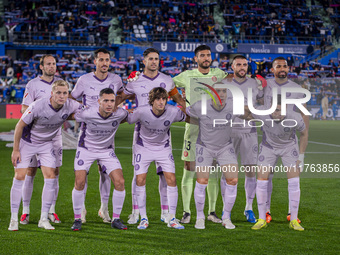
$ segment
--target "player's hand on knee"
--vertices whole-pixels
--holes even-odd
[[[297,162],[297,163],[298,168],[299,166],[300,172],[303,172],[304,166],[304,154],[299,154],[299,158]]]
[[[132,82],[138,80],[140,73],[139,71],[133,71],[133,73],[132,71],[127,79],[128,82]]]
[[[16,167],[18,162],[21,162],[21,156],[19,151],[13,151],[11,157],[12,163],[14,167]]]

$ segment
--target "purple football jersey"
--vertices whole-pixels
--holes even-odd
[[[274,79],[268,79],[267,81],[267,85],[264,89],[264,103],[265,109],[269,109],[271,107],[272,103],[273,92],[273,88],[277,88],[277,93],[281,95],[281,89],[282,87],[289,88],[300,88],[302,87],[298,84],[290,80],[282,84],[277,83]],[[288,93],[290,92],[286,93],[286,98],[289,99],[297,99],[304,98],[304,94],[295,92],[293,93]],[[289,109],[289,107],[294,107],[291,105],[287,105],[290,106],[286,109],[288,110],[292,110],[294,108]],[[295,106],[294,109],[295,111]]]
[[[155,151],[159,150],[166,147],[170,147],[170,127],[173,122],[178,122],[185,121],[186,116],[178,107],[170,105],[165,105],[165,111],[159,116],[155,115],[152,110],[152,106],[148,105],[144,105],[139,107],[135,109],[133,113],[129,114],[128,119],[128,123],[132,124],[138,122],[136,129],[138,133],[137,136],[137,141],[136,143],[149,149]]]
[[[128,83],[125,88],[124,91],[125,94],[130,95],[135,94],[136,96],[136,106],[140,106],[147,105],[148,103],[150,90],[157,87],[162,87],[168,92],[174,89],[175,85],[171,77],[168,75],[158,72],[157,76],[153,77],[155,78],[150,78],[143,73],[139,76],[138,80]]]
[[[80,109],[76,112],[75,116],[76,122],[83,122],[82,133],[79,140],[78,146],[85,148],[92,151],[99,151],[103,149],[114,148],[114,137],[120,123],[127,117],[128,113],[125,109],[119,108],[112,114],[105,118],[100,115],[98,107],[91,107],[87,109]]]
[[[246,79],[246,80],[241,83],[237,82],[234,78],[231,83],[231,84],[236,87],[242,90],[242,92],[244,96],[244,105],[248,105],[248,88],[252,88],[252,102],[254,107],[257,108],[256,104],[256,100],[259,94],[258,85],[255,79],[247,78]],[[257,132],[256,128],[249,127],[248,125],[237,124],[233,124],[232,132],[233,134],[240,133],[255,133]],[[235,123],[242,123],[245,121],[244,120],[237,117],[235,118]],[[231,93],[232,92],[228,91],[228,100],[231,96]]]
[[[233,115],[232,104],[229,100],[221,110],[216,110],[213,106],[214,101],[210,100],[207,103],[207,112],[204,116],[201,112],[201,101],[198,101],[194,104],[186,108],[187,114],[191,117],[196,117],[199,121],[199,132],[197,140],[197,144],[204,146],[211,149],[219,149],[231,143],[231,133],[232,131],[231,122],[235,120],[236,116]],[[213,125],[215,120],[215,126]]]
[[[99,96],[100,91],[105,88],[111,88],[115,94],[123,89],[123,84],[121,78],[117,75],[112,73],[108,73],[108,76],[103,80],[98,79],[93,72],[91,72],[80,77],[77,82],[72,92],[71,93],[72,97],[77,99],[81,97],[83,104],[88,106],[95,107],[99,106],[98,102]]]
[[[252,114],[254,118],[259,119],[263,121],[262,132],[263,130],[262,145],[263,145],[269,148],[280,148],[297,143],[296,131],[302,132],[306,127],[301,114],[296,114],[292,112],[288,112],[285,118],[281,121],[274,121],[271,115],[258,115]]]
[[[61,126],[67,118],[79,108],[82,106],[74,100],[68,99],[63,106],[63,107],[57,110],[53,108],[50,102],[50,98],[42,98],[30,104],[26,111],[21,118],[28,126],[26,126],[23,132],[22,139],[28,142],[38,144],[50,141],[57,135],[59,131]]]
[[[59,80],[63,80],[62,79],[58,77],[54,77],[54,79],[50,83],[44,80],[39,77],[36,77],[27,83],[22,103],[24,105],[29,105],[33,102],[42,98],[50,98],[52,89],[52,85],[55,81]]]

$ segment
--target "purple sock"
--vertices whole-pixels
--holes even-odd
[[[266,220],[266,210],[267,192],[268,180],[257,180],[256,194],[258,207],[259,216],[259,220],[260,219]]]
[[[52,204],[55,192],[55,185],[57,180],[55,179],[46,179],[45,177],[44,181],[44,185],[42,193],[42,202],[41,213],[48,213]]]
[[[18,213],[22,196],[22,188],[24,184],[24,181],[22,180],[18,180],[14,178],[13,177],[13,182],[10,194],[11,213]]]
[[[73,204],[74,218],[76,219],[80,219],[81,217],[81,212],[83,207],[84,201],[84,191],[82,190],[77,190],[74,188],[72,192],[72,200]]]
[[[25,178],[25,180],[22,189],[22,196],[23,206],[29,207],[32,195],[33,189],[34,177],[36,176],[30,176],[26,175]]]
[[[168,201],[167,186],[168,188],[165,177],[162,173],[160,176],[159,174],[159,192],[160,196],[161,208],[162,210],[166,210],[169,209],[169,203]]]
[[[194,191],[194,195],[196,207],[197,215],[197,219],[205,219],[204,210],[205,201],[205,197],[206,195],[205,190],[207,186],[206,184],[200,184],[196,181],[195,189]]]
[[[235,203],[237,192],[237,185],[232,185],[226,184],[225,197],[224,207],[225,207],[224,213],[222,218],[225,219],[230,219],[230,215],[233,207]]]
[[[100,172],[99,184],[99,188],[101,199],[101,203],[104,204],[108,204],[109,200],[111,185],[111,180],[109,176],[106,173]]]
[[[124,191],[117,191],[115,188],[112,195],[113,213],[112,220],[120,217],[120,216],[124,202],[126,193],[124,189]]]
[[[177,204],[178,200],[178,188],[176,185],[175,187],[167,186],[167,195],[169,202],[169,214],[174,215],[176,215]]]

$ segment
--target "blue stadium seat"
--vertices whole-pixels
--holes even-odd
[[[254,43],[254,40],[249,40],[249,43]]]

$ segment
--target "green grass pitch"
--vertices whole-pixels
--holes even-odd
[[[19,225],[20,231],[12,232],[7,230],[10,218],[10,190],[14,173],[10,160],[12,149],[5,147],[6,142],[0,142],[0,212],[0,254],[113,254],[117,253],[134,254],[144,253],[149,254],[196,254],[200,253],[223,254],[334,254],[340,251],[340,216],[340,182],[340,173],[328,175],[306,174],[301,177],[301,200],[299,214],[305,232],[299,232],[289,229],[286,218],[288,203],[287,180],[277,175],[273,182],[272,211],[273,220],[266,229],[259,231],[250,230],[251,224],[246,222],[243,213],[245,204],[244,179],[239,179],[237,199],[232,214],[232,220],[236,226],[236,230],[226,230],[221,225],[207,222],[205,231],[194,229],[195,209],[193,196],[191,206],[193,215],[191,224],[185,225],[185,230],[170,229],[160,221],[160,206],[158,188],[158,180],[154,166],[150,169],[147,181],[147,208],[150,224],[148,230],[137,230],[135,225],[128,225],[128,231],[121,231],[113,229],[96,215],[100,206],[98,183],[99,175],[95,164],[91,167],[86,201],[87,211],[87,223],[83,225],[83,231],[73,232],[70,228],[73,222],[73,214],[71,193],[74,181],[73,166],[75,151],[65,151],[60,177],[60,190],[56,208],[62,222],[56,225],[55,231],[48,231],[37,227],[40,214],[41,196],[43,181],[41,171],[35,178],[33,195],[31,204],[30,225]],[[310,141],[304,163],[317,164],[340,164],[340,121],[311,121],[309,136]],[[133,170],[131,166],[131,148],[133,127],[123,123],[116,134],[117,155],[122,165],[126,182],[126,198],[121,218],[126,222],[131,210],[131,182]],[[175,123],[172,128],[172,140],[179,194],[177,217],[180,218],[182,213],[182,203],[180,185],[184,163],[180,160],[184,128],[183,124]],[[0,119],[0,132],[13,130],[17,120]],[[219,196],[216,211],[219,216],[222,210],[222,202]],[[254,211],[257,216],[257,207],[255,198]],[[109,206],[111,213],[113,207]]]

